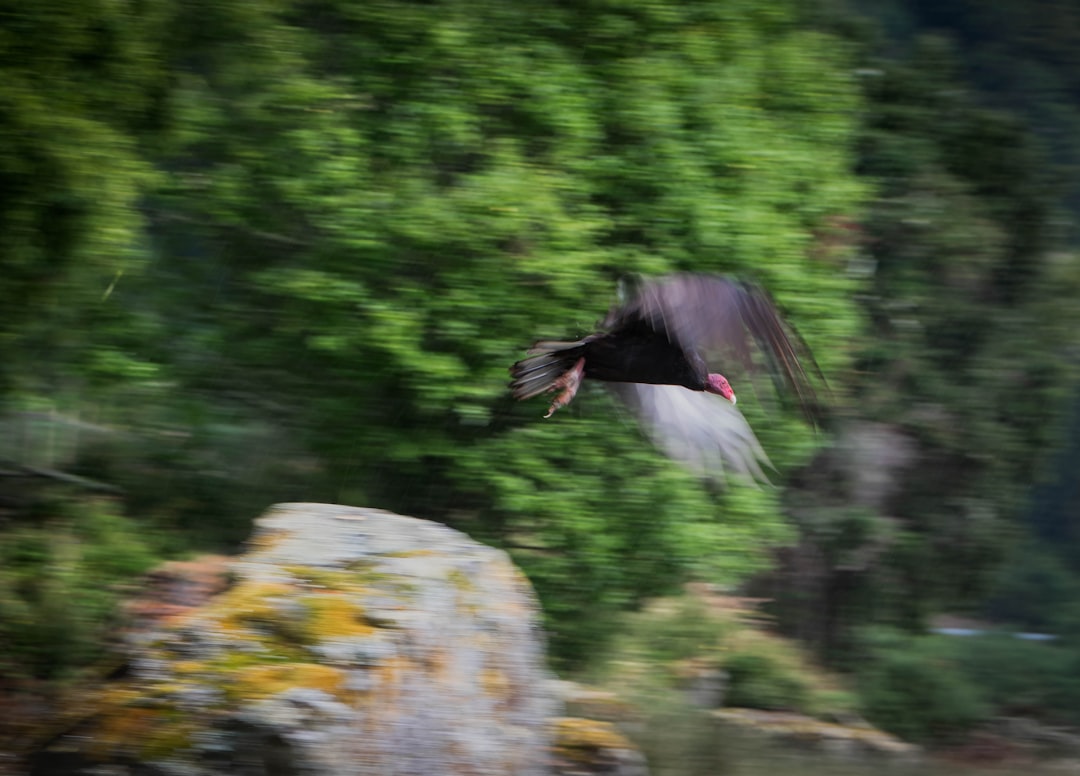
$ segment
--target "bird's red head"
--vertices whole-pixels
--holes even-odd
[[[707,376],[705,391],[713,393],[721,396],[734,404],[736,403],[736,397],[728,381],[723,375],[712,373]]]

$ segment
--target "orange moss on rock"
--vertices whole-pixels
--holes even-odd
[[[621,697],[616,692],[587,686],[574,685],[574,691],[563,696],[568,712],[575,716],[615,723],[640,723],[643,717],[642,710],[629,701]]]
[[[611,723],[581,718],[569,717],[560,717],[552,720],[553,732],[553,751],[556,757],[584,764],[593,763],[602,758],[605,751],[610,752],[636,749]]]
[[[330,638],[371,636],[377,629],[369,624],[364,615],[363,608],[345,595],[330,593],[305,596],[302,600],[308,612],[308,619],[304,626],[308,638],[312,642]]]
[[[226,630],[233,631],[243,628],[250,624],[272,624],[280,619],[279,601],[293,592],[291,587],[281,583],[255,582],[245,581],[235,586],[216,598],[203,615],[215,620]]]
[[[89,752],[93,757],[104,758],[111,753],[126,752],[137,755],[142,759],[153,759],[165,756],[189,745],[196,728],[195,722],[186,718],[161,697],[161,691],[155,695],[148,695],[128,686],[118,686],[106,690],[101,697]]]
[[[510,695],[512,688],[512,684],[509,678],[504,671],[492,668],[484,668],[480,674],[480,682],[485,694],[498,699],[503,699]]]
[[[280,663],[274,664],[251,665],[232,674],[230,683],[225,689],[226,695],[230,700],[247,701],[270,697],[291,688],[297,687],[321,690],[340,699],[343,695],[346,678],[345,672],[340,669],[313,663]]]
[[[345,670],[312,662],[306,646],[331,638],[369,636],[377,630],[366,621],[362,607],[354,601],[361,593],[332,590],[312,591],[309,585],[243,580],[188,615],[165,623],[153,649],[162,673],[150,682],[115,684],[102,693],[95,715],[94,732],[98,757],[136,747],[139,758],[163,758],[188,746],[197,725],[205,722],[178,708],[177,700],[188,688],[201,687],[220,693],[222,705],[263,700],[294,687],[318,689],[347,702]],[[197,659],[173,649],[174,633],[217,634],[225,639],[212,653]],[[341,587],[350,575],[346,573],[333,581]]]
[[[158,709],[130,704],[108,709],[108,713],[104,715],[96,730],[95,742],[96,754],[101,754],[120,747],[129,742],[146,740],[151,730],[160,722]]]

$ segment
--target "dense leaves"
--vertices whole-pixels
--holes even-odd
[[[181,416],[196,424],[178,465],[205,461],[211,478],[239,473],[238,485],[262,487],[265,480],[198,446],[235,411],[236,424],[272,422],[294,445],[282,455],[316,463],[293,496],[369,504],[442,520],[511,549],[536,582],[552,619],[559,655],[578,658],[610,628],[610,614],[695,573],[731,583],[768,563],[767,548],[788,535],[774,492],[713,494],[651,450],[630,418],[605,399],[543,424],[539,407],[509,406],[506,368],[536,336],[588,330],[604,313],[619,275],[688,269],[751,273],[770,289],[832,372],[845,366],[857,322],[843,256],[813,250],[832,220],[852,218],[862,186],[849,173],[858,99],[845,44],[802,27],[792,6],[751,3],[552,4],[352,2],[234,2],[115,7],[117,34],[132,36],[107,65],[132,73],[78,102],[102,139],[57,147],[74,156],[97,153],[112,160],[95,168],[117,182],[64,178],[56,187],[88,199],[55,261],[36,255],[27,264],[75,294],[52,319],[36,319],[27,336],[66,344],[54,362],[20,364],[18,394],[52,409],[93,413],[101,423],[172,426]],[[807,460],[820,440],[801,421],[772,406],[761,439],[780,472]],[[225,527],[216,506],[197,513],[209,489],[188,485],[183,499],[138,499],[160,526],[207,534],[199,522]],[[82,471],[116,480],[125,466],[101,446],[82,454]],[[84,76],[71,58],[44,65],[59,89],[77,90]],[[72,34],[72,58],[97,34],[111,40],[108,24]],[[739,405],[760,419],[765,411],[746,390]],[[19,139],[48,153],[47,140],[23,131]],[[61,376],[66,392],[47,387],[48,375]],[[151,477],[157,467],[128,466]]]
[[[684,268],[757,270],[827,354],[853,331],[854,318],[841,268],[808,257],[813,227],[852,208],[858,187],[845,174],[855,92],[834,45],[797,27],[785,11],[765,16],[664,3],[641,11],[599,5],[575,10],[504,9],[478,2],[467,15],[423,6],[327,4],[246,20],[243,36],[185,45],[193,72],[215,69],[216,79],[187,78],[177,98],[195,132],[177,134],[170,188],[161,198],[160,240],[192,242],[190,271],[165,254],[159,261],[168,273],[220,269],[218,295],[207,297],[197,276],[181,279],[199,298],[177,321],[211,321],[220,347],[191,365],[190,380],[207,390],[287,397],[282,419],[303,434],[327,468],[333,496],[441,519],[518,550],[558,624],[579,655],[612,610],[677,581],[691,565],[718,565],[727,578],[764,562],[763,547],[783,533],[775,506],[754,513],[719,509],[706,493],[643,447],[634,425],[604,402],[596,412],[535,427],[540,412],[506,405],[506,367],[533,337],[567,324],[585,331],[603,313],[619,273]],[[779,465],[799,460],[811,450],[811,433],[792,420],[773,424],[796,442],[775,450]],[[745,544],[725,538],[719,517],[758,538]],[[256,70],[249,51],[273,47],[275,58]],[[202,355],[204,346],[177,330],[178,347]],[[705,556],[717,544],[733,544],[737,552]],[[566,30],[594,30],[587,45]],[[243,83],[243,96],[233,93],[232,74]],[[844,362],[841,349],[827,366]]]
[[[1054,435],[1074,344],[1075,257],[1060,251],[1052,187],[1024,128],[968,99],[943,47],[929,43],[908,67],[875,61],[853,36],[810,26],[804,2],[436,2],[316,0],[73,3],[51,0],[7,13],[0,37],[0,272],[0,368],[10,418],[46,418],[29,434],[0,436],[1,455],[122,485],[131,517],[176,547],[236,545],[257,509],[280,498],[359,502],[443,521],[511,550],[542,593],[559,659],[579,661],[612,632],[614,613],[693,576],[732,585],[769,566],[772,547],[789,544],[797,594],[825,596],[781,611],[798,632],[850,632],[855,621],[876,617],[918,627],[927,612],[976,600]],[[833,388],[830,434],[817,434],[795,415],[736,384],[740,402],[776,468],[776,489],[714,492],[652,451],[632,419],[599,391],[552,420],[506,396],[506,369],[534,338],[589,332],[605,311],[619,275],[683,270],[749,275],[770,291],[816,355]],[[871,421],[895,447],[855,445]],[[24,521],[17,498],[0,504],[5,520]],[[880,494],[860,479],[859,470],[893,483]]]
[[[50,505],[48,519],[38,525],[21,526],[0,535],[0,633],[5,647],[0,658],[0,676],[7,678],[28,676],[54,678],[99,658],[113,636],[118,619],[116,605],[128,580],[148,570],[154,557],[127,519],[116,515],[109,504],[93,502],[77,505],[68,501]]]
[[[1027,528],[1017,525],[1033,486],[1063,438],[1059,424],[1075,379],[1076,313],[1071,301],[1080,289],[1075,259],[1061,252],[1061,218],[1048,168],[1031,136],[1009,117],[981,108],[956,74],[955,57],[942,41],[929,38],[907,63],[881,63],[866,69],[867,118],[859,142],[859,170],[877,183],[860,227],[867,281],[860,296],[870,332],[847,379],[860,408],[831,451],[807,471],[789,500],[802,528],[802,545],[789,560],[781,592],[793,631],[812,635],[826,653],[841,661],[857,660],[850,628],[868,618],[919,630],[942,608],[968,608],[986,592],[998,563]],[[805,585],[808,566],[816,568],[814,587]]]

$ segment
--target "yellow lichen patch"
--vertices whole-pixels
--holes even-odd
[[[168,756],[189,746],[196,730],[196,724],[190,720],[172,719],[157,725],[148,731],[143,739],[139,741],[139,750],[141,759],[152,760]]]
[[[182,686],[176,683],[158,683],[148,691],[128,684],[119,684],[107,688],[98,696],[98,707],[95,715],[90,755],[103,757],[120,752],[135,753],[142,759],[151,759],[166,756],[189,745],[197,724],[186,718],[171,704],[170,695]]]
[[[593,762],[602,750],[625,750],[634,748],[632,744],[609,723],[593,720],[569,717],[553,719],[554,735],[554,747],[555,755],[581,763]]]
[[[575,715],[614,723],[619,722],[639,722],[641,718],[641,710],[614,692],[585,686],[578,689],[569,697],[565,699],[569,711]]]
[[[250,623],[273,623],[281,617],[275,600],[291,594],[292,590],[288,585],[277,583],[253,582],[242,582],[216,598],[209,610],[209,616],[217,618],[222,627],[228,630],[234,630]]]
[[[475,592],[476,586],[466,573],[458,569],[452,569],[447,576],[449,582],[460,592]]]
[[[299,582],[306,586],[341,591],[353,590],[357,588],[358,579],[357,574],[344,570],[319,568],[308,566],[295,565],[285,567],[285,570]]]
[[[380,709],[385,710],[391,709],[398,700],[398,689],[404,677],[419,670],[418,666],[408,658],[398,655],[392,655],[380,661],[370,669],[369,674],[374,680],[372,691],[367,694],[367,700],[377,702]]]
[[[113,706],[104,713],[96,726],[93,742],[92,754],[99,757],[111,752],[122,750],[134,743],[142,743],[150,738],[156,726],[160,724],[160,710],[141,705],[125,704]]]
[[[265,654],[243,650],[245,651],[231,651],[219,655],[205,664],[206,671],[218,679],[235,671],[252,666],[284,662],[295,662],[300,659],[301,651],[294,651],[291,655],[285,656],[271,653]]]
[[[366,621],[362,608],[345,595],[332,593],[306,596],[303,600],[308,612],[308,617],[305,627],[306,635],[309,641],[316,642],[327,638],[360,637],[371,635],[376,629]]]
[[[111,708],[124,706],[137,701],[142,697],[142,693],[132,685],[125,683],[106,686],[99,694],[98,699],[100,708]]]
[[[252,700],[271,696],[291,688],[298,687],[317,689],[340,698],[342,694],[346,677],[342,670],[328,666],[310,663],[285,663],[276,664],[252,665],[238,671],[232,677],[225,693],[233,700]]]
[[[205,670],[205,665],[201,662],[190,660],[177,660],[172,662],[172,670],[176,675],[185,677],[200,673]]]
[[[505,672],[497,669],[487,668],[480,672],[480,683],[483,690],[486,695],[499,699],[504,699],[509,696],[511,689],[511,683]]]
[[[292,533],[291,532],[282,530],[267,530],[263,529],[248,540],[249,552],[254,551],[264,551],[272,549]]]

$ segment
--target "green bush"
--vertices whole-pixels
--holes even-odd
[[[1075,722],[1080,719],[1080,680],[1076,669],[1080,657],[1074,645],[1064,642],[1036,642],[1018,639],[1008,634],[997,634],[951,640],[949,647],[954,660],[968,680],[979,687],[997,714],[1025,714],[1056,721]]]
[[[811,695],[810,688],[805,680],[799,676],[785,663],[767,654],[751,653],[742,653],[729,656],[723,664],[729,675],[729,685],[725,701],[726,705],[771,710],[803,710],[807,705]]]
[[[993,621],[1009,623],[1015,627],[1034,631],[1057,632],[1063,615],[1080,596],[1080,583],[1050,548],[1033,542],[1018,547],[999,570],[985,606],[985,615]]]
[[[147,570],[155,560],[134,522],[114,513],[109,502],[55,502],[48,517],[31,525],[17,525],[0,533],[0,646],[0,677],[51,679],[63,678],[92,663],[102,655],[116,622],[118,600],[123,584]]]
[[[852,694],[830,675],[810,662],[794,643],[768,633],[748,621],[744,612],[720,609],[694,594],[656,599],[639,612],[627,616],[613,651],[601,655],[589,680],[627,692],[651,694],[648,705],[673,694],[701,669],[718,666],[728,673],[728,685],[724,705],[775,710],[791,710],[821,718],[850,715],[858,705]]]
[[[655,602],[646,610],[633,616],[629,621],[630,630],[637,643],[641,653],[650,660],[662,663],[672,663],[714,654],[725,636],[737,626],[728,618],[724,618],[710,612],[699,598],[692,596],[682,596]]]
[[[990,711],[978,684],[966,674],[960,664],[948,655],[949,645],[937,638],[898,638],[889,643],[879,644],[871,659],[860,673],[858,686],[864,714],[872,723],[906,740],[929,743],[946,740],[972,728],[989,717]]]
[[[994,715],[1027,715],[1053,723],[1074,724],[1080,720],[1080,649],[1069,637],[1051,641],[1021,640],[1006,632],[966,637],[930,636],[913,637],[890,629],[864,630],[863,641],[869,655],[860,672],[858,688],[864,713],[872,722],[904,738],[923,742],[945,739]]]

